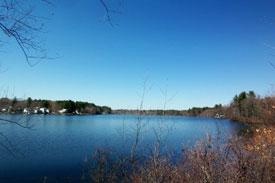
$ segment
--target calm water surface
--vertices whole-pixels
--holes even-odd
[[[33,125],[32,129],[25,129],[12,124],[1,124],[0,132],[8,138],[8,140],[1,136],[1,141],[5,146],[10,144],[16,154],[13,156],[2,146],[0,146],[0,182],[5,182],[18,181],[23,179],[28,180],[25,182],[37,181],[37,178],[46,176],[51,177],[62,177],[71,176],[80,177],[85,162],[91,155],[94,150],[98,148],[111,148],[121,153],[126,153],[129,151],[135,135],[137,124],[141,124],[141,145],[138,151],[147,153],[156,141],[156,133],[160,136],[163,142],[168,145],[164,147],[170,151],[179,153],[183,147],[191,147],[199,140],[205,138],[207,134],[214,136],[219,135],[224,142],[232,135],[237,133],[242,127],[240,124],[227,120],[208,119],[204,118],[182,117],[168,116],[164,117],[158,116],[150,116],[142,117],[140,121],[139,116],[129,115],[111,115],[89,116],[78,116],[32,115],[28,121],[25,116],[13,116],[3,115],[0,117],[15,120],[23,120]]]

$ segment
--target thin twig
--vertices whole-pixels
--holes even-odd
[[[16,121],[6,119],[2,118],[0,118],[0,121],[7,122],[13,124],[14,124],[23,128],[27,129],[31,129],[31,126],[25,126]]]

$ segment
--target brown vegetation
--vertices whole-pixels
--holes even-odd
[[[243,92],[238,95],[240,96],[235,96],[234,100],[233,101],[230,105],[229,107],[225,108],[225,112],[227,117],[233,120],[234,120],[247,123],[268,124],[274,125],[275,123],[275,97],[266,97],[262,98],[258,97],[255,96],[254,92],[248,92],[250,93]]]
[[[153,183],[170,182],[200,182],[204,183],[225,182],[231,183],[240,182],[275,182],[275,129],[274,125],[275,117],[275,97],[268,97],[262,98],[258,97],[252,92],[243,92],[236,96],[230,105],[225,107],[218,105],[212,108],[193,108],[186,112],[190,115],[214,117],[217,113],[224,115],[228,118],[248,124],[250,128],[240,136],[232,137],[230,141],[224,144],[219,143],[217,139],[213,140],[209,137],[205,140],[201,141],[194,147],[183,151],[180,160],[175,161],[171,159],[169,153],[161,154],[159,141],[151,150],[151,155],[145,157],[142,155],[136,155],[135,162],[131,161],[133,158],[129,155],[115,155],[112,153],[104,151],[97,151],[95,156],[92,159],[93,164],[88,170],[83,178],[84,181],[99,182],[134,182],[138,183],[145,182]],[[148,111],[151,112],[160,112],[158,111]],[[251,124],[258,124],[256,126]]]
[[[113,153],[101,150],[96,152],[91,161],[93,163],[86,175],[83,178],[84,181],[99,182],[150,182],[154,183],[167,182],[223,182],[271,182],[275,182],[275,132],[273,127],[268,128],[254,128],[252,137],[238,137],[232,138],[230,142],[222,145],[214,144],[210,136],[208,139],[197,144],[196,148],[183,151],[181,160],[177,162],[173,162],[168,154],[160,154],[155,151],[144,161],[140,160],[140,162],[136,163],[131,162],[127,156],[117,156],[115,159]]]

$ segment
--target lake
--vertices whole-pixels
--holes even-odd
[[[112,150],[122,153],[128,153],[136,135],[137,127],[141,130],[139,152],[147,153],[156,142],[157,136],[163,142],[165,149],[179,154],[183,148],[190,148],[194,146],[199,139],[205,139],[207,133],[213,137],[220,137],[221,142],[225,142],[232,135],[236,134],[243,127],[241,124],[227,120],[189,117],[169,116],[147,116],[141,117],[133,115],[111,115],[79,116],[43,115],[33,115],[29,116],[15,115],[1,115],[2,118],[25,121],[33,126],[31,129],[25,129],[13,124],[1,123],[0,131],[2,135],[1,137],[0,160],[0,182],[32,182],[43,181],[44,176],[56,178],[57,181],[59,177],[80,177],[86,161],[96,149],[101,148],[114,149]],[[12,147],[12,151],[15,152],[13,157],[5,146]]]

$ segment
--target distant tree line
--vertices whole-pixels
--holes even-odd
[[[211,108],[207,107],[199,108],[194,108],[187,110],[187,113],[192,116],[205,116],[210,117],[221,116],[221,115],[229,119],[246,123],[271,124],[275,124],[275,97],[273,96],[261,97],[256,95],[254,91],[250,91],[246,92],[244,91],[239,94],[235,95],[232,101],[229,105],[223,106],[220,104],[215,106]]]
[[[275,96],[261,97],[257,96],[254,91],[242,92],[234,97],[231,103],[225,106],[218,104],[212,107],[194,107],[187,110],[160,110],[162,109],[155,110],[113,110],[109,107],[105,106],[98,106],[93,103],[84,102],[80,101],[64,100],[58,100],[58,101],[35,99],[28,98],[25,100],[20,100],[16,98],[11,99],[7,98],[0,98],[0,112],[5,113],[23,113],[25,108],[32,113],[36,110],[40,108],[48,109],[49,113],[82,114],[125,114],[148,115],[161,115],[194,116],[209,117],[226,118],[247,123],[275,123]]]
[[[104,106],[100,106],[96,105],[93,103],[78,101],[66,100],[60,100],[56,101],[48,100],[34,99],[30,98],[30,97],[25,100],[20,100],[15,97],[13,99],[5,98],[1,98],[0,101],[0,109],[2,113],[22,113],[26,112],[31,113],[40,113],[42,109],[44,111],[49,111],[46,113],[54,113],[75,114],[110,114],[112,110],[111,109],[110,107]]]
[[[257,96],[254,91],[249,91],[247,92],[242,92],[234,97],[231,103],[228,105],[223,106],[222,104],[217,104],[212,107],[194,107],[187,110],[141,110],[143,111],[137,110],[114,110],[113,113],[118,114],[154,115],[170,115],[189,116],[212,117],[221,118],[225,118],[246,123],[262,123],[275,124],[275,96],[261,97]]]

